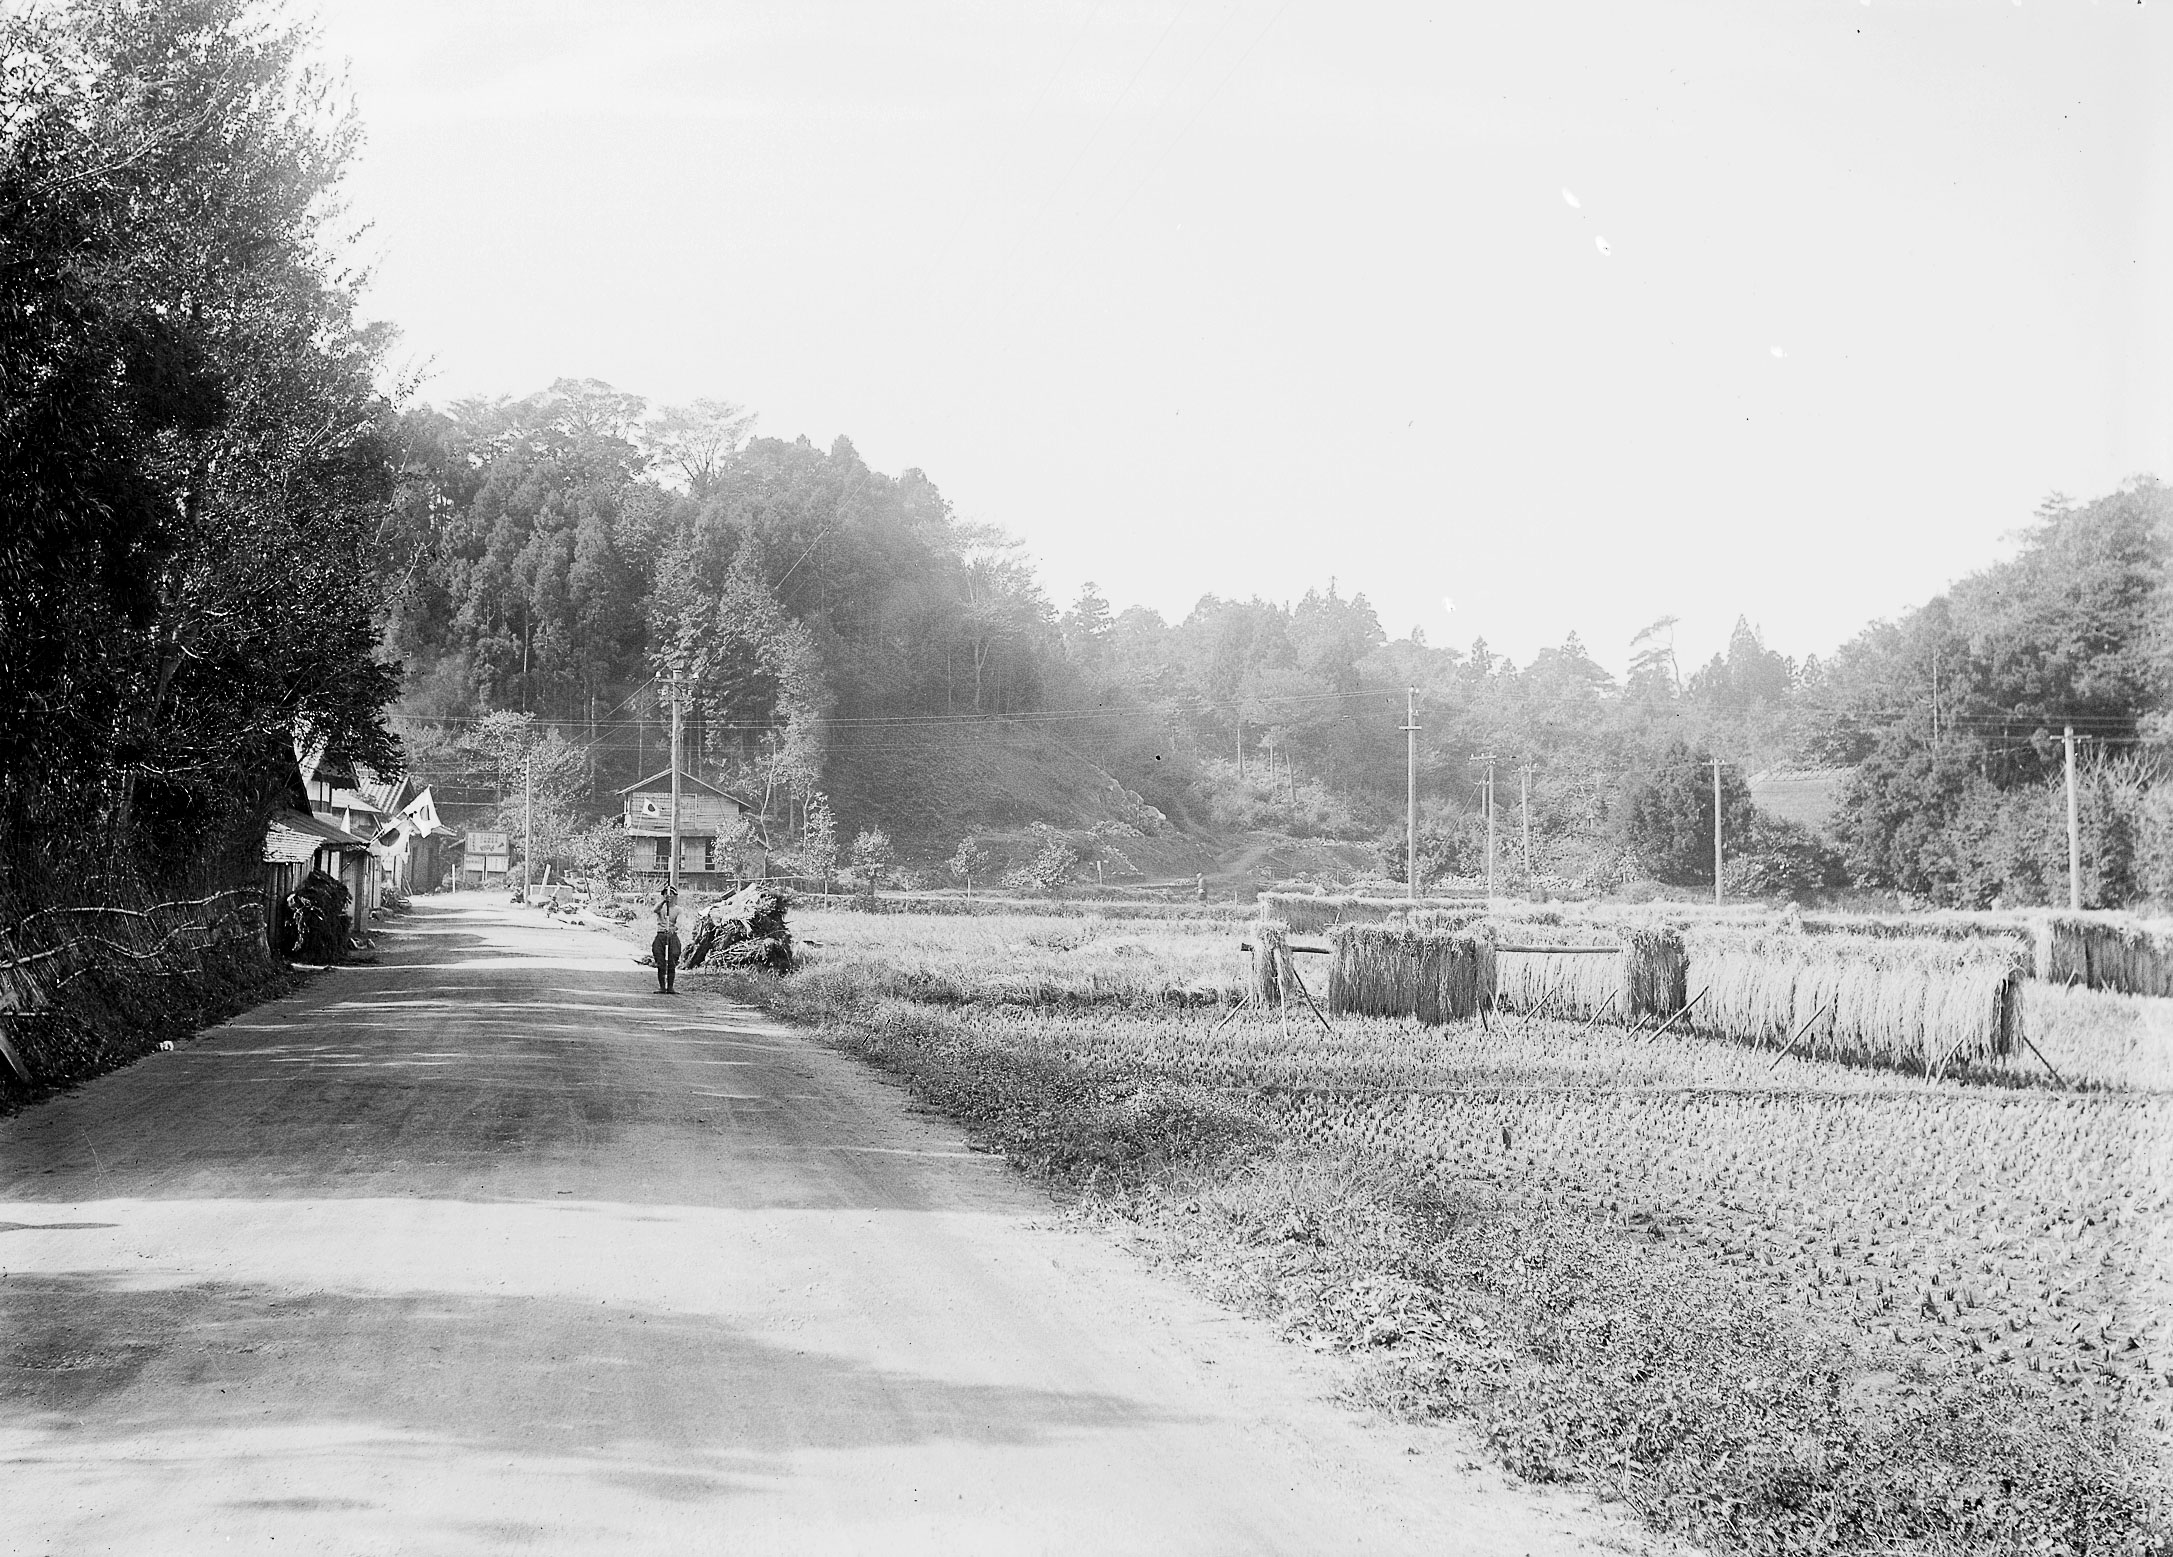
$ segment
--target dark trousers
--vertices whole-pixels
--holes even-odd
[[[660,932],[654,938],[652,945],[652,956],[655,966],[660,990],[671,990],[681,955],[681,938],[676,932]]]

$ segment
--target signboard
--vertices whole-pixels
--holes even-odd
[[[509,833],[469,831],[466,840],[466,853],[472,856],[499,855],[508,854],[510,849]]]

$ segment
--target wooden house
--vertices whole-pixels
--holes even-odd
[[[340,878],[350,891],[355,927],[362,931],[381,906],[387,880],[386,861],[369,846],[386,824],[385,812],[370,798],[370,789],[378,783],[372,771],[330,756],[321,749],[298,756],[300,771],[314,818],[363,843],[359,853],[342,848],[337,855],[338,869],[325,868]]]
[[[265,920],[268,947],[276,952],[282,950],[278,937],[284,918],[284,901],[312,870],[321,870],[344,883],[351,895],[350,914],[356,916],[357,889],[365,887],[371,843],[298,806],[275,812],[269,822],[263,850],[267,902]],[[353,920],[358,927],[362,920],[358,914]]]
[[[439,890],[456,867],[455,831],[440,820],[429,788],[406,778],[365,791],[389,818],[371,842],[372,851],[381,860],[390,890],[402,895]]]
[[[751,823],[757,808],[742,798],[683,771],[679,774],[680,829],[680,878],[683,884],[721,889],[767,875],[766,854]],[[672,826],[672,774],[669,769],[615,792],[624,805],[623,822],[629,845],[629,872],[645,886],[669,875]]]

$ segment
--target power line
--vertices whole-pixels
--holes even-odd
[[[967,713],[842,716],[815,716],[799,720],[707,720],[706,727],[713,730],[757,731],[807,727],[854,728],[905,726],[968,726],[995,722],[1010,723],[1065,722],[1094,719],[1164,718],[1169,713],[1199,713],[1229,710],[1240,705],[1309,705],[1374,699],[1392,701],[1393,693],[1385,689],[1346,693],[1258,695],[1238,700],[1209,700],[1190,708],[1173,710],[1141,706],[1030,710],[1003,714]],[[494,715],[430,716],[395,712],[391,718],[417,724],[472,726],[488,723]],[[557,719],[531,715],[539,724],[588,727],[588,721],[577,717]],[[594,725],[599,730],[628,730],[640,727],[635,722]]]

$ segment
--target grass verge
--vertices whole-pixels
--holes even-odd
[[[1323,1097],[1363,1094],[1366,1105],[1311,1100],[1292,1110],[1291,1040],[1226,1038],[1213,1055],[1170,991],[1211,985],[1217,976],[1191,944],[1127,947],[1119,927],[1052,935],[1028,923],[925,944],[897,923],[861,939],[832,922],[807,973],[790,979],[724,974],[715,983],[877,1065],[1091,1214],[1134,1222],[1161,1257],[1206,1291],[1306,1343],[1353,1355],[1360,1402],[1401,1413],[1473,1419],[1509,1469],[1532,1480],[1576,1483],[1629,1503],[1653,1526],[1730,1553],[2160,1553],[2173,1551],[2160,1464],[2125,1407],[2053,1409],[2080,1381],[1967,1370],[1905,1337],[1842,1329],[1814,1305],[1798,1305],[1764,1262],[1599,1210],[1601,1199],[1542,1171],[1491,1172],[1384,1127],[1379,1100],[1412,1092],[1424,1065],[1379,1056],[1413,1042],[1384,1025],[1349,1061],[1369,1068],[1358,1087],[1323,1046],[1307,1056]],[[1019,961],[1042,964],[1021,986]],[[1536,1065],[1523,1080],[1554,1085]]]

